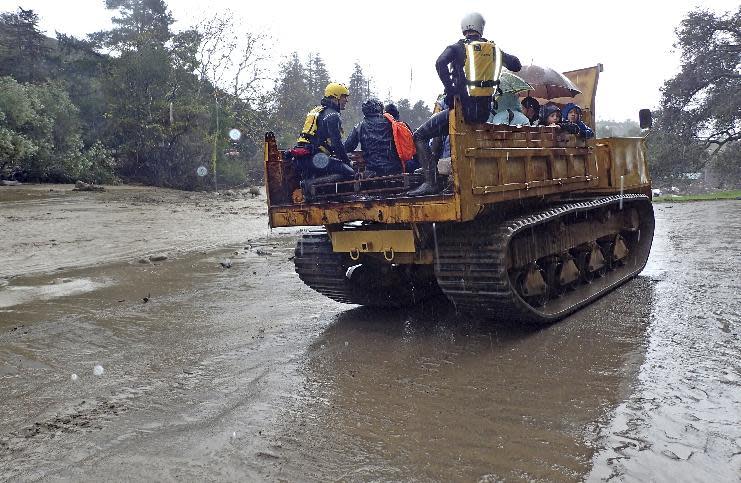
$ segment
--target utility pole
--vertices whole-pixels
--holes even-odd
[[[218,99],[216,93],[214,95],[215,102],[216,116],[216,131],[214,134],[213,144],[212,159],[212,164],[213,180],[215,191],[218,191],[217,177],[216,172],[217,150],[218,137],[220,129],[219,120],[219,110]]]

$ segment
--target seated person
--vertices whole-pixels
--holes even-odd
[[[354,127],[344,144],[345,151],[349,152],[355,150],[357,146],[361,145],[366,166],[366,177],[383,176],[398,174],[402,173],[402,165],[396,152],[391,124],[383,115],[384,106],[379,100],[372,98],[365,101],[362,106],[362,111],[364,115],[364,119]]]
[[[521,110],[521,105],[517,96],[513,93],[506,92],[502,94],[496,101],[497,108],[495,113],[491,114],[487,122],[497,125],[508,125],[515,126],[530,125],[530,120]]]
[[[402,122],[408,127],[411,133],[413,130],[405,121],[401,121],[399,111],[397,107],[394,103],[388,103],[384,108],[384,113],[390,114],[395,120]],[[406,162],[406,173],[412,173],[421,166],[415,155],[412,159]]]
[[[572,128],[567,130],[585,139],[589,139],[595,136],[593,130],[582,121],[582,111],[580,107],[573,103],[567,103],[562,110],[562,116],[564,123],[567,123],[575,125],[576,129]]]
[[[556,127],[560,128],[561,118],[561,111],[559,107],[554,103],[549,103],[540,107],[538,124],[539,126]]]
[[[330,83],[326,87],[320,106],[314,108],[308,112],[300,135],[294,148],[288,151],[288,155],[293,158],[303,179],[308,180],[322,178],[325,182],[330,179],[339,180],[352,180],[355,173],[341,141],[342,126],[340,116],[340,111],[345,109],[349,95],[349,89],[341,83]]]
[[[527,96],[521,101],[522,111],[525,116],[529,119],[529,124],[532,126],[536,126],[538,123],[538,119],[540,108],[541,107],[538,101],[534,98],[530,96]]]

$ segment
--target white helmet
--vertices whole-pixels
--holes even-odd
[[[470,30],[476,31],[481,35],[483,35],[483,31],[485,24],[485,20],[481,14],[477,12],[473,12],[464,16],[461,22],[461,28],[462,32]]]

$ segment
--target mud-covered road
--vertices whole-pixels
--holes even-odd
[[[406,311],[376,311],[336,303],[308,289],[295,277],[291,256],[298,231],[266,229],[264,200],[238,192],[219,196],[123,187],[102,193],[71,193],[68,187],[0,187],[0,217],[0,480],[62,479],[67,480],[236,480],[303,481],[351,480],[498,481],[738,481],[741,470],[741,244],[741,201],[655,205],[657,229],[649,265],[641,276],[564,321],[539,329],[461,318],[446,302],[431,303]],[[151,263],[147,257],[165,254],[168,259]]]

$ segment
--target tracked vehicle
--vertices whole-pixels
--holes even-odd
[[[433,296],[446,296],[460,310],[477,316],[540,323],[556,321],[612,290],[638,274],[645,266],[653,239],[654,221],[644,139],[640,137],[584,140],[550,127],[511,126],[464,123],[455,108],[450,115],[451,156],[449,174],[440,181],[448,188],[432,196],[410,197],[404,193],[421,181],[411,174],[333,183],[301,184],[291,162],[284,160],[273,133],[266,133],[265,148],[266,189],[271,227],[301,226],[318,227],[302,233],[295,250],[295,270],[302,281],[319,293],[340,302],[380,307],[404,307]],[[594,127],[594,102],[600,66],[565,73],[582,91],[572,100],[583,107],[584,121]],[[650,125],[650,113],[640,123]]]

